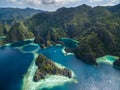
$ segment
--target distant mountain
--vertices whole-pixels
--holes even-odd
[[[45,12],[34,15],[33,17],[27,20],[23,23],[27,30],[29,30],[34,33],[36,43],[39,43],[43,46],[41,47],[49,46],[52,44],[60,43],[59,40],[61,38],[68,37],[76,40],[79,41],[79,46],[73,50],[72,50],[78,58],[79,58],[85,62],[90,64],[94,64],[97,65],[96,58],[106,55],[111,55],[120,56],[120,12],[119,5],[107,7],[99,6],[93,8],[84,4],[80,6],[72,8],[61,8],[59,9],[55,12]],[[11,38],[14,34],[11,33]],[[8,32],[7,37],[9,37],[9,33]],[[116,62],[120,62],[120,60]],[[16,38],[15,42],[17,40]],[[14,43],[14,38],[13,41]]]
[[[24,25],[22,22],[20,22],[16,24],[11,27],[10,31],[8,31],[7,36],[6,35],[7,41],[8,43],[13,42],[21,41],[27,38],[33,38],[34,37],[33,33],[32,33],[29,31],[28,30]]]
[[[9,31],[12,27],[13,26],[17,25],[17,23],[21,23],[21,21],[24,21],[29,18],[38,13],[40,13],[45,12],[41,10],[37,10],[29,8],[24,9],[16,8],[0,8],[0,36],[4,36],[8,33],[6,32],[10,32]]]
[[[41,10],[37,10],[29,8],[24,9],[14,8],[0,8],[0,20],[4,20],[13,19],[20,19],[18,20],[23,19],[30,18],[32,16],[38,13],[44,12]]]
[[[115,6],[108,6],[107,8],[112,12],[120,12],[120,4],[119,4]]]

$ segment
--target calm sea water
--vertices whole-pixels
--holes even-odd
[[[0,90],[20,90],[20,89],[22,82],[23,75],[25,74],[28,68],[31,63],[31,60],[32,62],[34,56],[32,55],[34,54],[28,53],[24,53],[26,54],[19,52],[20,51],[14,49],[11,47],[1,47],[0,50]]]
[[[84,63],[76,58],[74,55],[71,55],[65,56],[62,52],[63,47],[61,46],[52,46],[52,47],[44,49],[45,50],[40,49],[35,52],[40,53],[42,53],[46,55],[46,56],[54,61],[63,65],[72,70],[76,75],[78,81],[77,85],[76,83],[67,83],[62,86],[55,87],[50,89],[49,88],[43,89],[46,90],[120,90],[120,71],[117,70],[112,67],[111,65],[107,64],[100,64],[99,66],[95,67],[92,66]],[[33,59],[34,55],[31,53],[23,53],[13,48],[16,47],[17,47],[17,44],[18,44],[19,48],[20,46],[24,46],[19,43],[13,44],[12,47],[0,47],[0,90],[20,90],[21,88],[23,76],[27,71],[27,70]],[[28,43],[24,43],[25,47],[22,48],[26,51],[32,51],[38,49],[33,45],[29,44],[30,42]]]

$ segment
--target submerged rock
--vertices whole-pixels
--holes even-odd
[[[38,68],[33,78],[34,81],[36,82],[42,79],[43,79],[48,75],[60,75],[65,76],[69,78],[73,77],[72,76],[72,75],[71,71],[65,68],[62,69],[58,67],[50,60],[45,56],[42,54],[40,54],[36,60],[36,63],[35,63],[38,67]]]

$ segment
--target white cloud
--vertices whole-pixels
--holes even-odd
[[[42,4],[65,4],[75,2],[82,1],[80,0],[1,0],[2,2],[15,3],[29,4],[37,4],[35,5]]]
[[[113,3],[114,4],[116,2],[120,2],[120,0],[0,0],[0,1],[5,2],[14,3],[18,4],[16,3],[27,4],[31,4],[35,5],[36,3],[36,5],[45,4],[64,4],[74,3],[77,2],[75,3],[80,2],[82,3],[83,2],[93,3],[97,3],[102,2],[102,3],[106,2],[106,4],[109,3]]]
[[[104,3],[103,6],[112,6],[116,4],[120,4],[120,0],[107,0],[108,2],[109,3]]]
[[[15,3],[17,1],[15,0],[2,0],[0,1],[11,3]]]
[[[27,4],[34,5],[38,5],[42,4],[41,0],[20,0],[17,2],[20,2],[24,4],[24,3]]]
[[[90,2],[102,2],[104,0],[90,0]]]
[[[114,5],[120,3],[120,0],[0,0],[0,2],[2,2],[0,5],[1,7],[3,3],[4,6],[20,7],[29,7],[42,9],[49,10],[55,10],[59,8],[64,6],[66,7],[75,6],[83,4],[87,4],[91,6],[97,6],[97,5],[101,6]]]
[[[38,0],[37,1],[42,3],[40,4],[68,4],[69,3],[81,1],[82,0]]]

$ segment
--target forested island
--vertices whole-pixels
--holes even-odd
[[[35,64],[39,67],[38,68],[33,78],[34,81],[36,82],[42,79],[46,79],[44,78],[48,75],[60,75],[65,76],[69,78],[73,77],[72,76],[72,75],[71,71],[65,68],[63,69],[58,68],[54,63],[45,56],[42,54],[40,54],[37,58],[35,63],[37,63]]]

